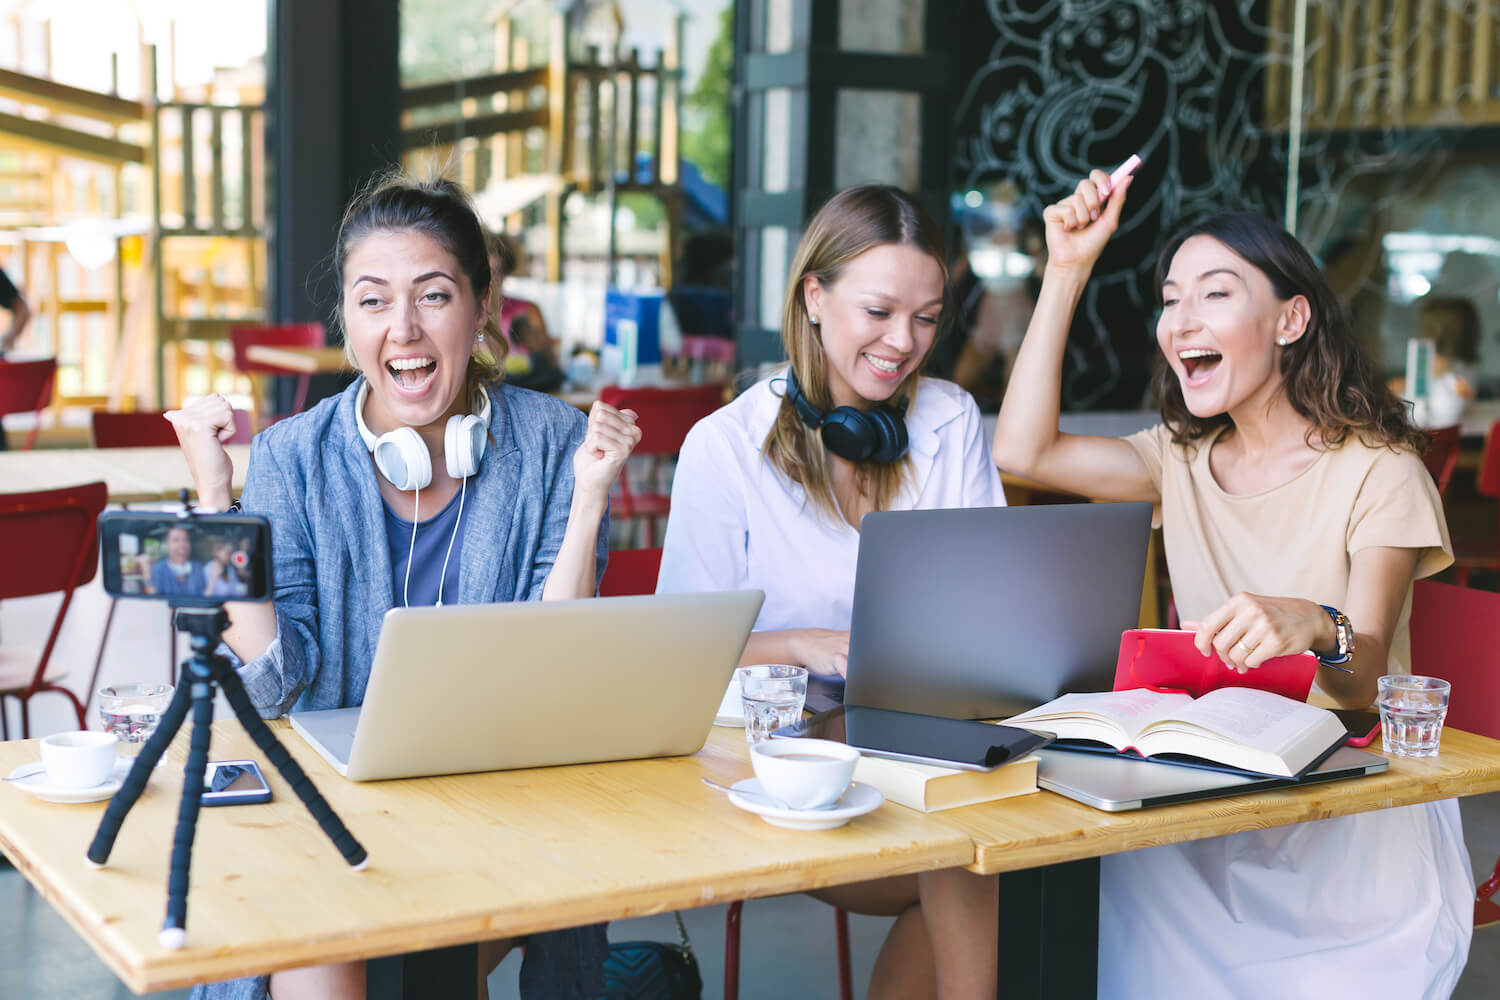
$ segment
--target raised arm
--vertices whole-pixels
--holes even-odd
[[[608,499],[609,490],[641,436],[634,411],[617,409],[602,402],[595,402],[591,408],[584,440],[575,454],[573,463],[574,481],[570,510],[564,536],[543,588],[541,600],[563,600],[595,596],[597,590],[597,556],[602,526],[607,525]]]
[[[1012,371],[999,416],[993,448],[994,462],[1002,469],[1066,492],[1107,500],[1158,500],[1158,492],[1145,465],[1132,446],[1122,439],[1064,434],[1058,428],[1062,363],[1071,321],[1097,258],[1117,226],[1130,182],[1126,179],[1106,202],[1108,175],[1096,169],[1069,197],[1047,208],[1043,214],[1049,255],[1038,300]]]

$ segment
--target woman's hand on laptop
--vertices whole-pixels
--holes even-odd
[[[173,426],[193,479],[200,506],[222,511],[228,509],[233,500],[232,491],[233,465],[224,445],[235,433],[233,411],[228,401],[218,393],[195,400],[181,409],[167,411],[164,416]]]
[[[848,630],[814,629],[793,630],[792,648],[797,654],[795,662],[799,662],[811,672],[817,674],[845,676],[847,668],[849,636]]]

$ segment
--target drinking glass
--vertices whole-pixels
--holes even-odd
[[[738,672],[740,681],[747,742],[757,743],[767,738],[772,731],[800,720],[806,695],[808,673],[805,667],[778,664],[766,664],[739,668]]]
[[[172,699],[174,688],[167,684],[132,683],[102,687],[98,693],[99,708],[105,731],[114,733],[118,738],[122,755],[133,756],[139,753],[141,746],[156,730],[160,717]]]
[[[1450,683],[1437,678],[1411,675],[1387,675],[1379,678],[1377,703],[1381,719],[1384,750],[1397,756],[1429,757],[1438,755],[1441,732],[1450,696]]]

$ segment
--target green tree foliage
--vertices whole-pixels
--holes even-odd
[[[704,68],[697,85],[685,100],[681,141],[682,156],[696,164],[706,179],[727,188],[730,180],[731,90],[733,59],[734,12],[732,3],[720,13],[719,31],[710,48]]]

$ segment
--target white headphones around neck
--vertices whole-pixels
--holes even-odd
[[[370,385],[367,379],[360,385],[355,404],[356,426],[380,473],[401,491],[419,490],[428,486],[432,479],[432,460],[425,443],[414,428],[403,426],[377,437],[368,427],[363,416],[363,409],[370,392]],[[479,391],[481,402],[478,414],[450,417],[445,426],[444,446],[445,464],[450,476],[463,481],[477,473],[486,447],[491,410],[489,393],[481,387]]]

